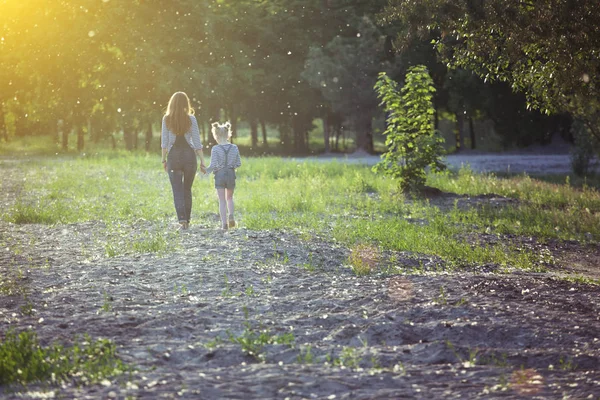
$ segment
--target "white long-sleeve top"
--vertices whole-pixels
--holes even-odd
[[[198,124],[194,115],[190,115],[191,125],[190,130],[184,134],[186,140],[192,149],[196,150],[200,150],[203,148],[200,137]],[[168,129],[166,125],[166,120],[164,116],[162,120],[161,139],[161,147],[170,151],[176,140],[176,135]]]
[[[216,145],[211,148],[211,157],[210,164],[207,169],[207,173],[215,172],[221,169],[226,167],[235,169],[241,167],[241,160],[239,150],[235,144],[231,144],[222,144]],[[227,165],[225,165],[225,153],[228,149],[227,160]]]

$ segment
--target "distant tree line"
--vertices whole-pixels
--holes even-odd
[[[426,64],[436,89],[433,100],[436,126],[442,115],[450,115],[456,124],[457,148],[477,145],[473,120],[490,119],[507,144],[525,145],[548,140],[548,133],[567,129],[572,117],[584,120],[596,133],[598,110],[598,9],[591,0],[541,2],[518,0],[504,10],[505,1],[457,0],[204,0],[132,0],[127,2],[108,0],[0,1],[0,138],[7,142],[14,137],[53,134],[64,149],[69,148],[69,133],[76,132],[77,150],[83,150],[87,142],[122,140],[126,149],[156,149],[151,137],[172,92],[183,90],[192,97],[206,142],[211,140],[207,124],[223,117],[232,121],[234,133],[239,122],[249,125],[253,149],[266,149],[268,137],[276,136],[281,147],[299,155],[309,152],[308,134],[317,118],[323,121],[325,151],[334,150],[342,129],[353,133],[357,149],[373,152],[373,120],[382,113],[374,86],[381,71],[400,83],[411,65]]]

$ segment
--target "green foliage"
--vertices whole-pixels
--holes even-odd
[[[567,112],[585,121],[594,135],[600,139],[600,94],[597,79],[600,33],[597,29],[597,22],[600,18],[600,11],[595,0],[566,1],[560,0],[507,2],[503,0],[494,0],[475,2],[467,0],[391,0],[381,16],[384,23],[401,22],[408,28],[399,40],[406,45],[410,38],[427,38],[431,34],[435,35],[433,42],[445,63],[452,68],[464,68],[472,71],[487,81],[500,81],[508,83],[514,90],[525,94],[529,107],[546,113]]]
[[[18,334],[9,330],[0,346],[0,385],[18,383],[24,385],[33,382],[43,382],[55,385],[74,379],[80,384],[94,384],[111,377],[120,375],[131,369],[116,357],[116,346],[107,339],[92,340],[87,334],[82,342],[75,341],[71,347],[66,347],[56,344],[46,347],[40,345],[35,332],[31,331],[24,331]]]
[[[579,120],[575,120],[571,129],[575,143],[571,150],[571,163],[573,171],[577,176],[585,176],[589,174],[590,170],[590,165],[596,153],[598,153],[598,140],[590,134],[589,130],[585,124]]]
[[[352,36],[337,35],[328,43],[324,47],[320,44],[311,47],[306,60],[302,77],[307,80],[312,87],[320,91],[322,95],[330,104],[333,111],[340,114],[351,123],[357,136],[357,145],[366,151],[372,152],[373,148],[372,139],[366,135],[371,135],[371,121],[377,106],[377,99],[372,89],[377,79],[378,73],[385,70],[391,71],[395,68],[386,59],[381,45],[382,31],[366,16],[359,19],[356,30],[360,33]],[[355,111],[360,108],[359,114]]]
[[[381,73],[377,82],[375,88],[387,114],[387,127],[384,133],[388,149],[382,156],[383,160],[374,167],[374,171],[379,172],[398,180],[402,190],[408,192],[416,192],[424,186],[426,179],[426,168],[430,166],[434,172],[442,171],[445,167],[441,160],[443,139],[435,131],[433,127],[433,119],[434,109],[432,103],[432,99],[435,89],[426,68],[422,66],[416,66],[410,68],[406,76],[406,83],[399,93],[397,83],[389,78],[386,73]]]

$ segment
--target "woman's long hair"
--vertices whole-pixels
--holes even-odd
[[[182,135],[189,131],[191,127],[191,121],[189,117],[190,115],[194,115],[194,110],[191,106],[188,96],[183,92],[176,92],[170,98],[165,115],[167,129],[177,135]]]

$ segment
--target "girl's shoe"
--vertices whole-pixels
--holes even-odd
[[[236,221],[234,219],[230,219],[228,225],[229,228],[234,228],[236,225]]]

